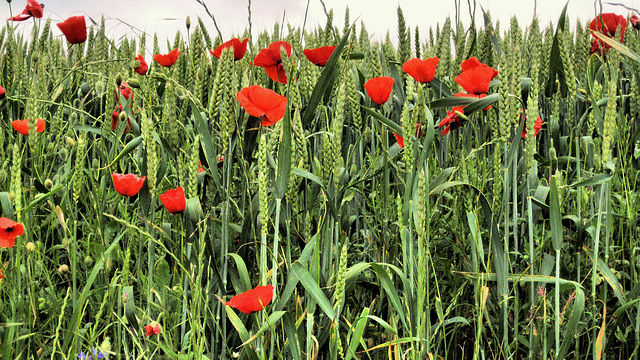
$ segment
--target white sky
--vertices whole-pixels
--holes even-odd
[[[114,39],[125,34],[133,35],[132,26],[150,33],[158,32],[162,51],[168,37],[172,43],[177,30],[186,35],[185,18],[190,15],[194,27],[198,16],[202,18],[212,36],[216,34],[213,22],[196,0],[41,0],[45,4],[44,17],[51,18],[54,22],[61,21],[70,16],[83,14],[99,21],[101,15],[105,16],[109,36]],[[388,29],[393,41],[397,39],[397,25],[396,6],[401,5],[408,27],[413,31],[418,24],[423,40],[428,33],[429,26],[435,27],[438,22],[442,24],[446,16],[455,17],[455,1],[461,2],[460,19],[466,24],[470,22],[469,9],[466,0],[324,0],[326,7],[334,10],[334,25],[343,28],[345,6],[349,5],[351,22],[358,18],[357,26],[363,21],[370,35],[382,41]],[[275,22],[285,21],[295,26],[302,26],[308,0],[251,0],[253,31],[267,29],[270,33]],[[234,35],[240,35],[248,25],[248,0],[203,0],[215,17],[225,40]],[[516,15],[522,28],[530,24],[533,14],[534,0],[477,0],[476,19],[482,21],[481,6],[490,11],[492,18],[500,20],[502,30],[507,29],[511,16]],[[580,18],[583,24],[594,17],[601,4],[598,0],[570,0],[568,11],[573,27],[576,18]],[[542,25],[557,21],[566,1],[560,0],[537,0],[537,12]],[[312,29],[326,23],[326,17],[320,0],[310,0],[306,27]],[[614,12],[626,17],[631,11],[602,2],[603,12]],[[11,4],[14,15],[22,11],[27,0],[13,0]],[[640,9],[640,0],[610,0],[636,9]],[[0,10],[6,18],[10,17],[8,5],[4,0],[0,5]],[[31,29],[31,22],[27,21],[19,25]],[[57,28],[53,26],[54,34],[60,35]]]

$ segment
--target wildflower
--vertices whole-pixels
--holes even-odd
[[[237,93],[237,98],[241,105],[249,115],[256,117],[262,117],[262,126],[271,126],[283,118],[286,110],[287,102],[287,98],[269,89],[262,88],[258,85],[251,85],[253,86],[243,88],[242,90]]]
[[[390,77],[377,77],[369,80],[363,85],[366,90],[368,95],[372,101],[379,105],[381,105],[387,102],[390,96],[394,82],[394,79]]]
[[[91,360],[102,359],[106,358],[106,356],[102,351],[98,351],[98,349],[94,347],[93,349],[92,347],[92,351],[87,354],[83,353],[85,352],[80,352],[77,357],[78,359],[83,360]]]
[[[120,194],[124,196],[135,196],[139,192],[143,185],[146,178],[146,176],[140,177],[134,174],[123,174],[113,173],[112,176],[113,181],[115,190]]]
[[[6,95],[6,91],[5,91],[4,87],[0,86],[0,100],[4,99]]]
[[[318,66],[324,67],[335,50],[336,46],[324,46],[319,48],[311,49],[307,49],[303,50],[304,55],[309,61]]]
[[[287,41],[277,41],[270,44],[268,48],[262,49],[254,59],[253,65],[265,68],[266,73],[273,81],[285,84],[288,83],[281,57],[280,49],[284,48],[288,56],[291,56],[292,47]]]
[[[445,126],[445,128],[442,132],[443,135],[447,135],[450,131],[455,129],[461,126],[463,122],[462,116],[464,115],[463,106],[459,106],[452,108],[452,110],[447,112],[447,116],[440,122],[439,127]]]
[[[224,49],[232,48],[234,53],[234,60],[237,61],[242,59],[245,55],[248,41],[248,37],[241,41],[237,37],[227,41],[218,46],[215,50],[210,50],[210,52],[214,57],[220,58],[221,54]]]
[[[39,4],[36,0],[27,0],[27,4],[21,14],[17,15],[12,18],[7,19],[7,21],[24,21],[32,17],[39,18],[43,18],[43,5]]]
[[[603,13],[592,20],[588,28],[594,32],[598,32],[608,37],[614,37],[618,28],[620,28],[620,41],[624,40],[625,31],[627,26],[627,21],[623,16],[612,13]],[[597,52],[602,56],[606,55],[610,46],[610,45],[599,39],[592,33],[593,38],[592,46],[590,50],[590,54]]]
[[[29,122],[28,118],[23,120],[15,120],[11,123],[14,129],[23,135],[29,135]],[[46,127],[46,125],[45,121],[41,119],[37,119],[36,122],[35,128],[37,133],[40,133],[44,131]]]
[[[462,73],[456,77],[455,80],[468,94],[478,95],[488,92],[490,81],[498,75],[498,71],[486,65],[479,62],[477,58],[473,57],[461,63]]]
[[[424,60],[418,58],[414,58],[407,61],[403,64],[402,70],[414,78],[418,82],[423,84],[426,83],[430,83],[434,79],[437,66],[439,62],[439,57],[433,57],[428,59]]]
[[[135,60],[139,62],[137,67],[134,68],[134,71],[140,75],[145,75],[147,72],[149,68],[143,56],[139,54],[135,57]]]
[[[404,138],[398,134],[394,132],[393,134],[400,148],[404,148]],[[416,131],[415,133],[417,137],[421,137],[422,135],[422,131],[421,133],[420,128],[421,124],[417,122]]]
[[[186,200],[183,188],[180,186],[179,188],[167,190],[164,194],[160,195],[160,199],[162,203],[168,211],[172,214],[176,214],[180,213],[184,211],[186,207]]]
[[[121,82],[118,88],[115,92],[116,98],[117,99],[119,100],[118,94],[118,90],[120,92],[125,99],[125,100],[129,100],[130,95],[131,96],[133,102],[133,91],[129,85],[125,82]]]
[[[198,163],[197,172],[200,173],[205,172],[205,170],[202,166],[202,164],[200,160]]]
[[[154,60],[164,67],[170,67],[175,64],[175,63],[181,53],[177,48],[166,54],[156,54],[153,56]]]
[[[533,136],[535,137],[539,132],[541,130],[543,121],[541,117],[539,116],[538,115],[534,124],[534,132]],[[527,137],[526,128],[526,123],[521,134],[522,139]],[[523,117],[521,114],[521,118]],[[525,116],[525,120],[526,122],[526,118]]]
[[[274,287],[270,284],[265,286],[259,286],[253,289],[237,295],[233,297],[224,304],[226,305],[235,308],[246,314],[250,314],[257,311],[260,311],[270,303],[273,297]]]
[[[158,335],[161,331],[161,328],[159,324],[157,322],[155,325],[149,324],[144,326],[144,327],[146,331],[146,336]]]
[[[72,44],[84,43],[87,39],[87,29],[85,19],[83,15],[81,16],[74,16],[70,17],[61,23],[56,24],[66,38],[69,43]]]
[[[630,18],[630,22],[633,27],[637,30],[640,30],[640,17],[637,16],[639,15],[633,14]]]

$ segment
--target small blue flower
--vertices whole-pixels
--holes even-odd
[[[77,358],[81,360],[85,360],[87,359],[85,354],[84,352],[80,352],[77,357],[79,357]]]

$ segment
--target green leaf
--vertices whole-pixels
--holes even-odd
[[[630,58],[639,63],[640,63],[640,55],[639,55],[633,51],[628,47],[605,35],[599,32],[590,29],[592,35],[596,36],[601,40],[622,54]]]
[[[403,136],[403,134],[402,127],[398,124],[391,120],[385,117],[381,114],[375,110],[369,108],[359,104],[367,113],[385,125],[390,128],[390,130],[396,133],[401,136]]]
[[[225,306],[227,317],[234,327],[238,333],[241,339],[245,344],[250,338],[249,333],[243,323],[233,309],[229,306]],[[244,346],[242,350],[245,350],[248,357],[252,360],[258,360],[257,355],[254,348],[249,344],[248,346]]]
[[[500,96],[498,93],[494,93],[485,97],[481,99],[476,99],[471,103],[463,108],[465,116],[468,116],[476,112],[483,110],[489,106],[495,104],[500,100]]]
[[[292,360],[302,360],[300,345],[297,330],[293,316],[287,311],[282,318],[282,324],[285,331],[286,337],[286,346],[288,343],[288,347],[291,353]]]
[[[291,165],[291,144],[292,140],[291,133],[290,111],[286,111],[283,121],[283,128],[278,149],[278,157],[274,195],[275,200],[281,200],[284,196],[286,191]]]
[[[559,20],[558,20],[556,32],[553,39],[549,60],[549,64],[547,67],[547,72],[549,75],[545,90],[545,95],[548,99],[552,97],[556,84],[556,77],[558,77],[560,81],[560,86],[562,94],[566,96],[568,90],[567,89],[566,79],[564,77],[564,70],[560,55],[559,38],[560,34],[559,33],[564,27],[568,4],[568,0],[561,13]]]
[[[140,145],[143,141],[142,136],[138,136],[127,143],[125,147],[111,162],[107,167],[110,167],[123,157],[128,154]]]
[[[333,82],[333,78],[335,77],[336,66],[344,47],[348,41],[350,32],[353,30],[351,26],[344,34],[339,44],[337,45],[328,61],[323,69],[309,100],[308,104],[302,117],[302,123],[304,128],[306,128],[314,116],[315,110],[326,93],[331,91],[330,86]]]
[[[362,339],[369,313],[369,308],[365,307],[361,313],[359,318],[355,320],[351,327],[353,329],[353,334],[349,342],[349,345],[345,359],[345,360],[349,360],[355,356],[355,352]]]
[[[300,262],[297,261],[292,264],[292,268],[296,276],[305,289],[309,296],[315,300],[318,305],[331,320],[336,320],[336,315],[332,305],[315,280],[309,272]]]
[[[398,294],[398,291],[395,286],[395,282],[391,280],[385,269],[378,263],[371,263],[371,267],[376,274],[379,282],[382,287],[387,295],[391,304],[405,327],[405,328],[409,328],[407,323],[403,305]]]

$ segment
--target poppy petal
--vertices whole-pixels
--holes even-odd
[[[235,296],[224,304],[234,308],[246,314],[250,314],[253,312],[260,311],[270,303],[273,297],[274,291],[274,287],[270,284],[265,286],[260,286]]]

